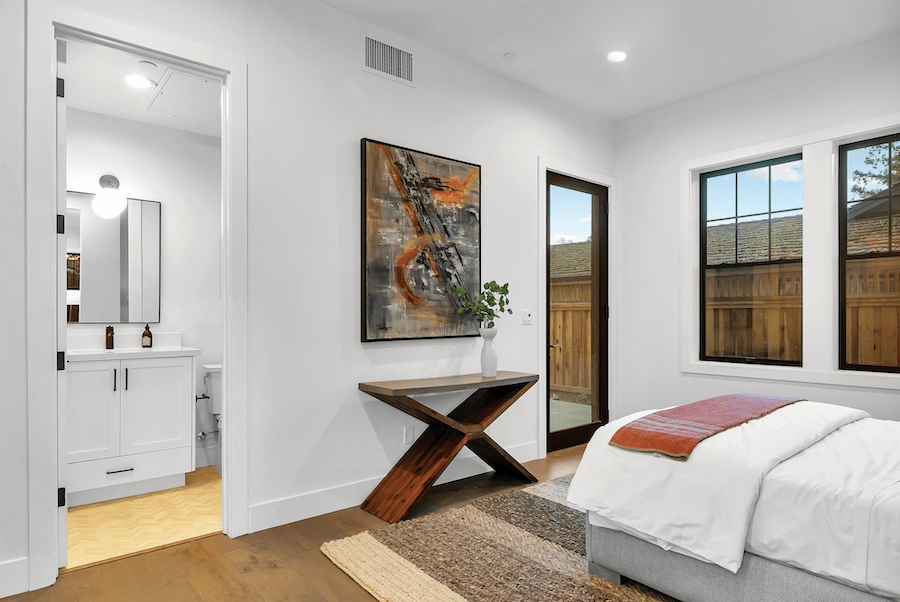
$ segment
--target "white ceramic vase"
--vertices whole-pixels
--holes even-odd
[[[493,328],[478,328],[483,341],[483,345],[481,353],[481,364],[483,377],[495,377],[497,372],[497,356],[493,341],[498,331]]]

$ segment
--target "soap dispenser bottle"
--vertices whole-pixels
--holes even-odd
[[[111,325],[106,327],[106,339],[105,337],[106,345],[106,349],[110,350],[114,349],[114,330]]]
[[[152,348],[152,334],[149,328],[149,323],[146,323],[146,326],[142,336],[142,340],[141,343],[143,348]]]

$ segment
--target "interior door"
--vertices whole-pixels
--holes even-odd
[[[547,317],[547,373],[548,451],[585,443],[598,427],[608,421],[607,344],[607,229],[608,189],[600,185],[547,171]]]

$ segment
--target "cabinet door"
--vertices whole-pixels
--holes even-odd
[[[191,431],[191,414],[193,410],[192,387],[192,358],[154,358],[145,359],[121,360],[123,377],[121,411],[121,454],[125,455],[190,446],[193,442]]]
[[[119,394],[121,387],[119,380],[119,361],[92,361],[88,362],[69,362],[67,368],[67,463],[71,463],[119,456],[120,428]]]

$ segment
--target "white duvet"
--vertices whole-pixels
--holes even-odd
[[[748,531],[746,549],[753,553],[869,590],[876,594],[900,600],[900,422],[866,418],[847,425],[770,471],[765,480]]]
[[[609,446],[607,441],[623,425],[650,412],[637,413],[612,422],[598,430],[589,444],[569,490],[569,502],[591,512],[592,523],[620,529],[681,553],[737,571],[745,548],[755,553],[893,597],[900,596],[900,456],[896,451],[900,423],[872,420],[864,411],[813,402],[799,402],[700,442],[686,463]],[[861,531],[891,530],[888,536],[859,537]]]

